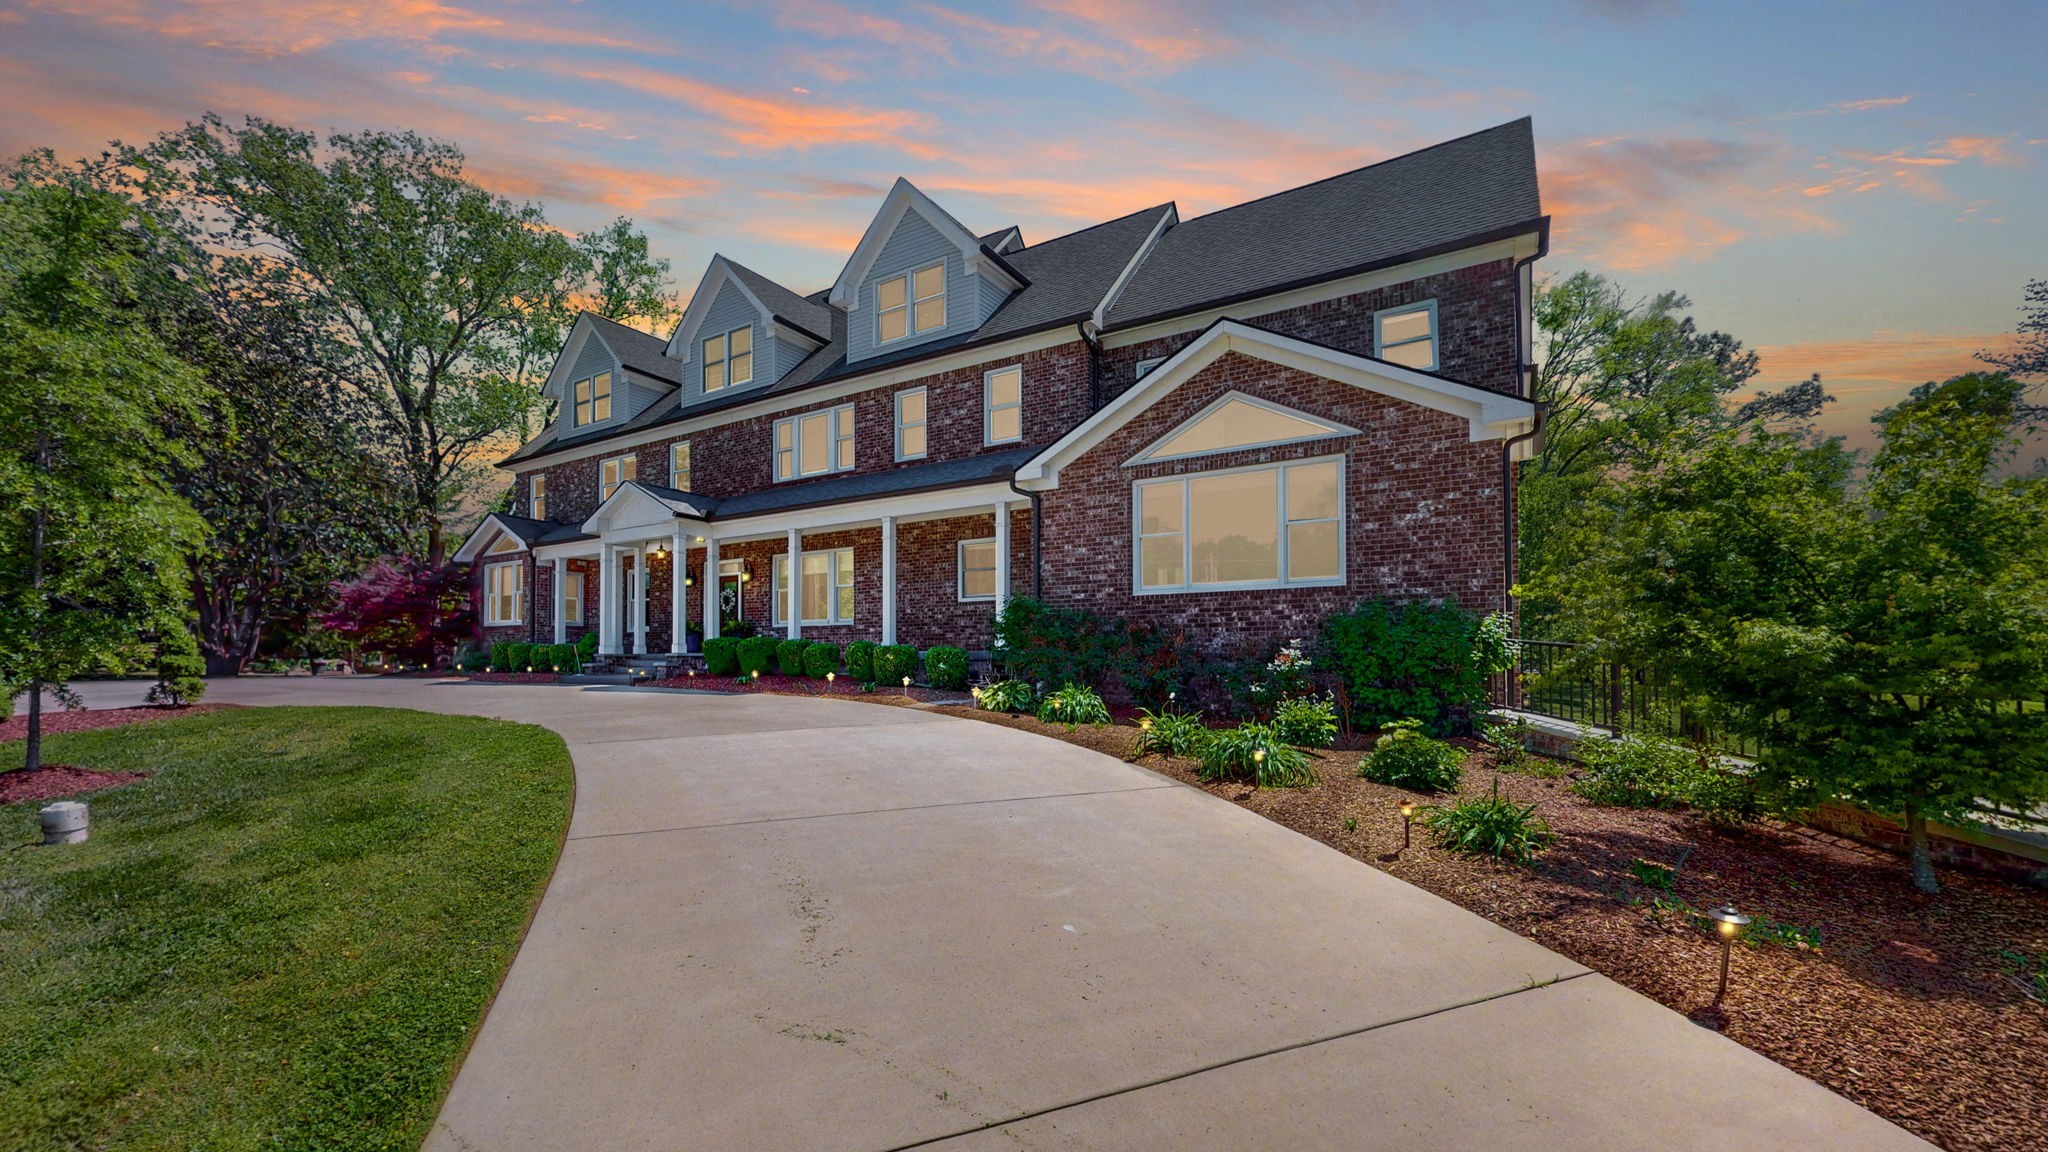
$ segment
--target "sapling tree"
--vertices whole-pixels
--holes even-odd
[[[1793,804],[1841,798],[1900,818],[1909,833],[1914,883],[1925,892],[1938,891],[1928,847],[1928,819],[1969,820],[1987,805],[2024,812],[2048,800],[2048,713],[2038,704],[2048,681],[2048,484],[2005,475],[2023,386],[2004,374],[1969,374],[1923,390],[1880,417],[1881,444],[1860,476],[1852,453],[1810,436],[1729,429],[1696,447],[1657,454],[1594,498],[1564,529],[1582,560],[1545,576],[1543,587],[1577,633],[1598,638],[1579,649],[1579,659],[1657,669],[1715,724],[1761,743],[1756,783]]]

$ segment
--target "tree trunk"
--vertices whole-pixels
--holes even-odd
[[[28,688],[28,730],[25,743],[24,770],[35,771],[41,767],[41,700],[43,683],[38,677],[30,680]]]
[[[428,562],[437,569],[446,563],[446,553],[444,529],[439,516],[430,514],[428,520]]]
[[[247,661],[247,653],[220,653],[209,647],[202,650],[206,678],[224,677],[231,678],[239,675],[245,668]]]
[[[1932,865],[1925,815],[1917,810],[1909,809],[1906,813],[1906,823],[1910,844],[1911,863],[1914,885],[1918,891],[1929,894],[1938,894],[1941,889]]]

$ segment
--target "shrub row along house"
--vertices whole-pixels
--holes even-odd
[[[1530,266],[1548,245],[1527,119],[1183,222],[1171,202],[1035,244],[1013,226],[977,233],[903,179],[893,186],[834,285],[805,295],[717,255],[669,340],[585,314],[575,325],[547,384],[560,418],[500,464],[516,475],[516,513],[488,516],[456,557],[475,566],[486,640],[571,641],[594,629],[603,654],[679,655],[738,623],[798,638],[988,648],[994,615],[1012,594],[1182,630],[1194,645],[1218,651],[1309,632],[1325,614],[1368,598],[1453,601],[1473,611],[1505,607],[1511,581],[1513,463],[1533,450]]]

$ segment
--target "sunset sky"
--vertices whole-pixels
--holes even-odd
[[[411,128],[460,143],[482,182],[513,197],[543,200],[556,224],[580,229],[626,213],[647,228],[686,293],[718,250],[806,292],[830,282],[892,179],[904,174],[977,230],[1019,224],[1033,242],[1168,199],[1186,218],[1526,114],[1535,119],[1544,204],[1557,221],[1547,275],[1593,267],[1644,293],[1674,287],[1693,297],[1699,319],[1762,348],[1772,384],[1819,372],[1843,402],[1827,426],[1862,438],[1869,413],[1919,381],[1963,370],[2012,330],[2024,281],[2048,275],[2048,4],[1756,4],[1589,0],[1578,3],[1085,3],[858,5],[822,0],[764,6],[542,0],[0,0],[0,149],[82,153],[114,137],[138,140],[207,112],[261,115],[314,129]]]

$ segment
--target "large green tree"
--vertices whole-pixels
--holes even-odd
[[[40,768],[43,689],[66,695],[65,683],[144,631],[184,627],[187,560],[203,537],[203,524],[170,484],[170,474],[191,462],[189,451],[168,429],[197,422],[206,393],[201,377],[156,338],[153,321],[183,286],[148,258],[152,221],[127,199],[109,192],[93,166],[63,167],[46,152],[26,156],[0,177],[0,510],[0,682],[29,690],[26,768]]]
[[[1621,479],[1600,488],[1557,531],[1579,560],[1544,573],[1539,591],[1558,606],[1564,625],[1592,639],[1579,658],[1656,669],[1720,727],[1758,739],[1757,781],[1795,803],[1840,797],[1901,818],[1910,835],[1915,884],[1936,891],[1925,832],[1928,818],[1971,819],[1987,804],[2020,813],[2048,800],[2048,714],[2037,705],[2048,682],[2048,485],[2005,475],[2022,386],[2007,375],[1971,374],[1925,390],[1881,417],[1881,445],[1860,475],[1854,454],[1812,436],[1745,428],[1719,429],[1700,443],[1650,451]]]

